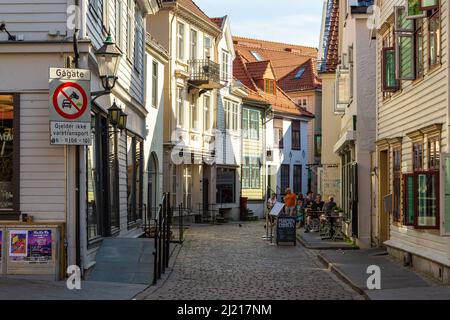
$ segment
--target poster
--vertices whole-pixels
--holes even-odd
[[[27,257],[28,253],[28,234],[26,230],[11,230],[9,233],[9,246],[10,248],[9,253],[10,257]]]
[[[43,262],[50,261],[52,257],[52,234],[51,230],[29,230],[28,233],[28,255],[32,261],[36,261]]]

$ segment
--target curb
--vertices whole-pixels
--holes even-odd
[[[370,298],[365,291],[356,284],[348,277],[346,276],[344,272],[343,272],[331,262],[325,258],[322,254],[318,254],[317,257],[327,268],[341,280],[351,287],[354,290],[359,294],[363,296],[366,300],[371,300]]]
[[[313,250],[341,250],[345,251],[354,250],[359,250],[359,248],[357,247],[325,247],[327,246],[321,247],[317,247],[309,245],[303,238],[301,235],[302,234],[297,234],[297,239],[305,248]]]

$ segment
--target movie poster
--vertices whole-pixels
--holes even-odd
[[[11,230],[9,233],[9,244],[10,248],[9,253],[10,257],[27,257],[28,253],[28,232],[25,230]]]
[[[30,261],[47,262],[51,260],[52,256],[52,234],[51,230],[29,230],[28,233],[28,256],[30,257]]]

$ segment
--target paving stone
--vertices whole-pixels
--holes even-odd
[[[146,294],[146,299],[153,300],[202,300],[206,299],[219,300],[326,300],[351,299],[358,298],[357,294],[339,281],[326,270],[321,267],[314,254],[301,246],[274,246],[261,238],[265,233],[262,222],[249,222],[240,227],[235,224],[205,227],[192,226],[186,236],[186,240],[177,257],[171,274],[161,287],[157,290]]]

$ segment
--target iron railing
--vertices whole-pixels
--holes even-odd
[[[220,65],[208,59],[196,59],[189,61],[190,71],[190,82],[207,82],[211,81],[216,83],[220,83]]]
[[[153,284],[155,285],[164,273],[169,266],[170,252],[172,210],[170,206],[170,194],[168,193],[163,195],[162,203],[159,208],[159,210],[155,220],[154,221],[154,267]]]

